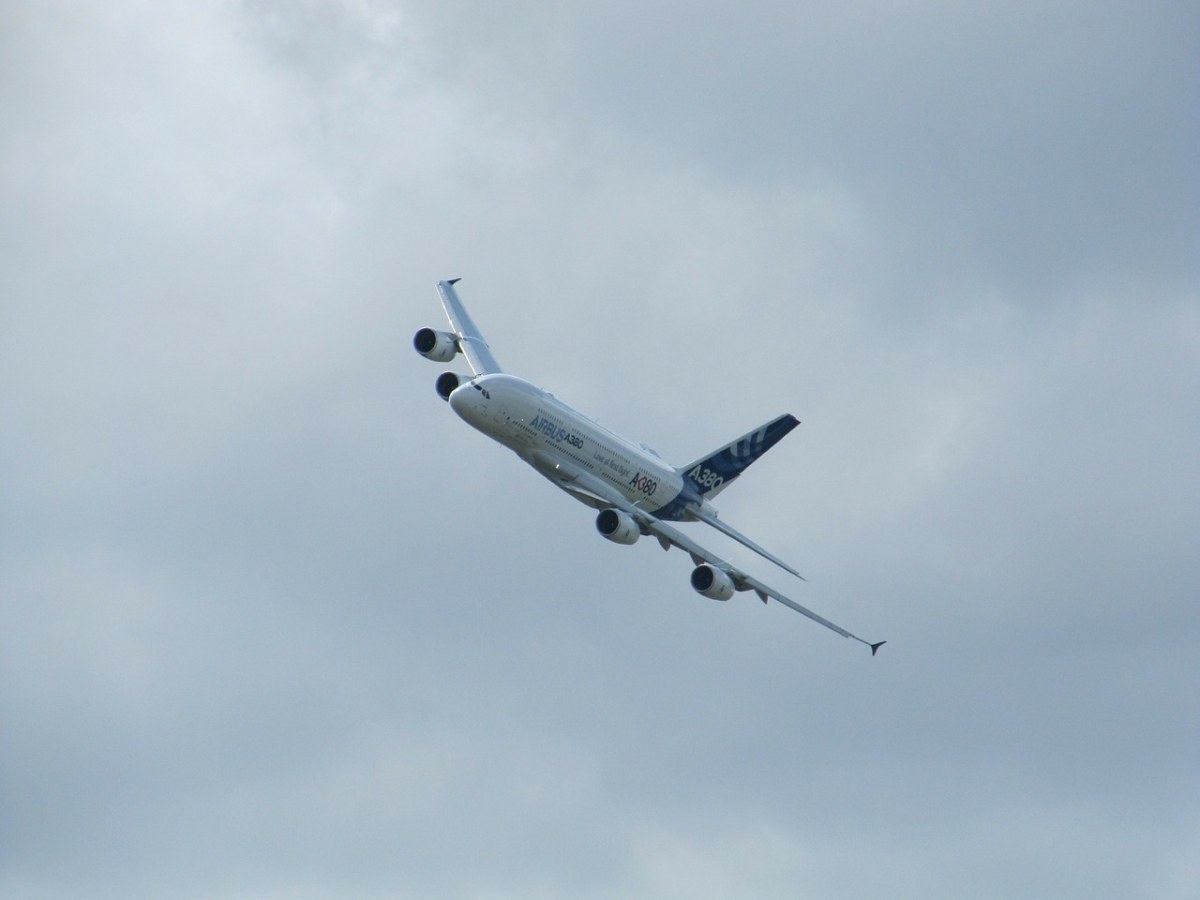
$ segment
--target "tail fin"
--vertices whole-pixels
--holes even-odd
[[[785,414],[734,441],[711,454],[677,470],[692,481],[703,496],[710,498],[714,497],[755,461],[800,423],[791,414]]]

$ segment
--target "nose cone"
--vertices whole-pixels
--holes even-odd
[[[486,414],[484,407],[485,401],[483,394],[469,383],[456,388],[450,395],[448,401],[454,412],[471,425],[478,428],[485,418]]]
[[[470,395],[472,391],[469,384],[464,384],[459,386],[450,393],[448,400],[450,407],[462,418],[467,419],[467,408],[473,399]]]

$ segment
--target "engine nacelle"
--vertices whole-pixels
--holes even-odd
[[[711,599],[722,601],[728,600],[734,595],[736,588],[732,579],[723,571],[709,564],[703,564],[696,567],[693,571],[690,579],[693,589],[702,595]]]
[[[620,544],[631,545],[637,541],[641,533],[640,527],[634,519],[626,513],[620,510],[610,508],[601,511],[598,515],[596,521],[596,527],[600,534],[609,540]]]
[[[452,392],[460,386],[469,382],[471,378],[452,372],[446,372],[439,376],[435,384],[438,395],[444,400],[448,401]]]
[[[419,353],[427,358],[437,362],[450,362],[459,351],[457,341],[454,335],[446,332],[438,331],[427,327],[419,330],[415,335],[413,341],[414,347]]]

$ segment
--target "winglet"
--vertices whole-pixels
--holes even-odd
[[[887,641],[883,641],[875,643],[869,645],[871,649],[872,656],[875,656],[879,648],[884,645]]]

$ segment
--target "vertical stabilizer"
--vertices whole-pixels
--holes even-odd
[[[703,496],[711,499],[727,486],[755,461],[799,424],[799,420],[789,414],[785,414],[750,432],[711,454],[679,469],[679,473],[690,479]]]

